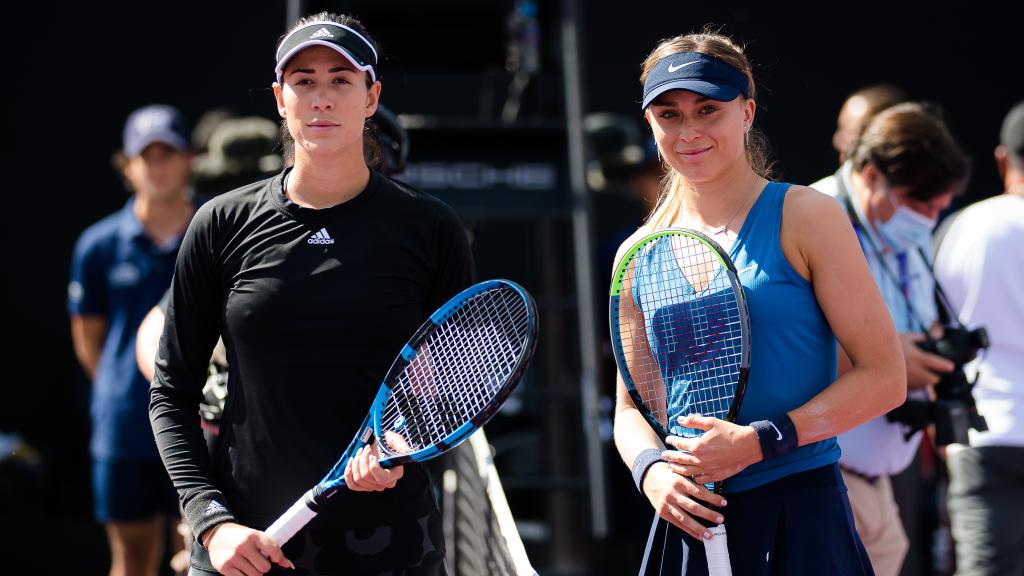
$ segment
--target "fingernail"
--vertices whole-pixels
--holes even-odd
[[[704,539],[709,540],[713,539],[712,538],[712,535],[710,531],[706,531],[703,535]]]
[[[289,565],[292,570],[296,569],[296,567],[292,561],[290,560],[288,560]]]
[[[724,517],[720,515],[716,516],[715,521],[717,524],[720,524],[724,522]]]
[[[721,501],[720,506],[725,506],[727,505],[727,501],[723,498]]]

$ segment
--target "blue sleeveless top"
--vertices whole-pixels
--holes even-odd
[[[804,404],[835,381],[837,374],[836,340],[818,304],[811,284],[792,268],[781,249],[780,230],[784,198],[790,184],[769,182],[749,212],[729,252],[747,297],[751,331],[751,356],[748,383],[737,420],[740,425],[763,419],[773,419]],[[751,465],[736,476],[725,481],[725,492],[738,492],[757,487],[788,475],[838,462],[840,450],[835,437],[798,448],[785,456]],[[646,294],[633,294],[635,301],[645,308]],[[670,407],[670,415],[683,407]],[[656,321],[657,313],[646,316]]]

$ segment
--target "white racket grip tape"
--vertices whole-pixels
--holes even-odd
[[[713,536],[711,540],[704,540],[709,576],[732,576],[732,573],[727,542],[727,534],[724,524],[719,524],[709,529]]]
[[[313,494],[310,490],[299,499],[280,517],[269,527],[264,532],[274,539],[278,546],[282,546],[288,541],[317,514],[307,502],[312,502]]]

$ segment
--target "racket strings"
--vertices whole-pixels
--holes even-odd
[[[635,254],[634,262],[626,269],[625,285],[631,286],[631,294],[624,294],[620,300],[622,316],[633,316],[620,319],[621,338],[630,376],[645,405],[659,421],[675,434],[692,437],[701,431],[684,429],[675,420],[684,414],[699,414],[725,419],[730,409],[744,358],[741,313],[729,272],[715,253],[699,240],[683,235],[661,236]]]
[[[449,406],[434,415],[432,430],[437,439],[444,437],[486,406],[514,369],[522,348],[513,344],[524,341],[526,333],[526,310],[521,300],[514,294],[493,294],[473,299],[427,343],[428,349],[441,351],[437,373],[449,392],[441,397],[447,398]],[[459,349],[458,344],[476,355],[469,362],[458,361],[465,353]],[[514,302],[518,302],[519,315],[510,315],[509,296],[515,296]],[[516,320],[521,327],[518,334],[514,331]],[[512,323],[502,324],[504,318],[512,319]]]
[[[388,451],[398,454],[413,452],[438,443],[482,412],[511,377],[528,342],[529,316],[526,301],[515,291],[505,286],[475,295],[465,302],[417,347],[416,355],[392,383],[391,395],[383,412],[381,429],[387,431],[381,444]]]

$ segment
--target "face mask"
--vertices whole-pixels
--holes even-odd
[[[885,194],[895,209],[894,215],[887,222],[877,222],[876,226],[883,239],[893,248],[897,250],[905,250],[914,248],[918,246],[926,246],[930,243],[932,231],[936,225],[937,221],[896,203],[892,196],[890,191]]]

